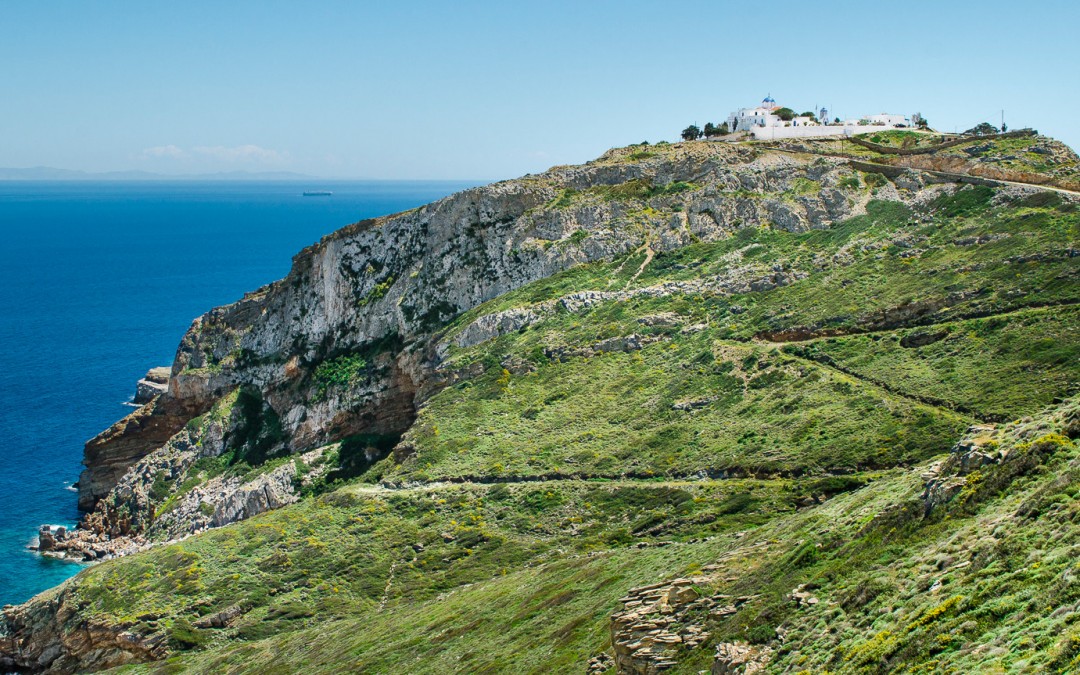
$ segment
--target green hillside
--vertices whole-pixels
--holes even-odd
[[[673,248],[659,245],[666,233],[650,225],[641,247],[607,260],[583,263],[499,295],[438,327],[425,346],[440,374],[402,436],[359,434],[335,439],[323,456],[330,469],[303,483],[297,503],[138,554],[101,562],[36,601],[51,606],[62,628],[131,634],[154,662],[124,666],[122,672],[393,673],[586,672],[652,672],[707,672],[725,649],[743,650],[767,672],[868,673],[1072,672],[1080,666],[1080,572],[1073,555],[1080,531],[1080,255],[1080,197],[989,183],[907,188],[880,173],[848,171],[840,189],[855,215],[821,227],[737,226],[726,236]],[[698,181],[624,182],[560,190],[540,209],[546,214],[618,203],[630,224],[680,216],[685,200],[711,189],[707,166]],[[338,354],[340,368],[317,382],[318,398],[359,396],[367,390],[369,353]],[[737,198],[793,200],[824,190],[812,164],[804,176],[776,191],[744,190]],[[631,148],[599,160],[614,167],[651,162],[674,150]],[[295,462],[298,483],[313,467],[280,456],[264,466]],[[583,247],[597,234],[582,230],[565,241]]]

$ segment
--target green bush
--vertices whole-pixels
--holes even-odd
[[[316,387],[315,400],[323,400],[331,389],[348,386],[366,370],[368,363],[363,357],[357,354],[343,355],[334,359],[322,362],[315,370],[314,377]]]
[[[195,628],[186,618],[178,618],[173,621],[172,625],[167,632],[169,645],[174,649],[185,650],[191,650],[200,648],[206,645],[209,641],[209,637],[202,631]]]
[[[869,187],[874,188],[886,185],[888,181],[887,177],[882,174],[873,172],[864,174],[864,182]]]
[[[357,303],[358,308],[362,308],[385,297],[395,280],[393,276],[391,276],[379,283],[378,283],[362,298]]]
[[[149,493],[150,499],[155,502],[160,503],[167,499],[170,493],[170,487],[164,472],[159,471],[154,477]]]

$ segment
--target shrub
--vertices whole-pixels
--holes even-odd
[[[367,368],[367,361],[357,353],[353,355],[344,355],[334,359],[322,362],[315,370],[314,377],[316,385],[315,400],[322,400],[332,388],[347,386]]]
[[[164,472],[159,471],[154,478],[149,491],[149,495],[152,501],[160,503],[164,501],[169,496],[170,490],[169,485],[166,479]]]
[[[751,494],[747,492],[733,494],[720,503],[717,508],[717,512],[722,515],[731,515],[741,513],[751,507],[756,501]]]
[[[854,189],[858,189],[861,187],[861,183],[859,179],[856,175],[851,175],[841,179],[838,183],[838,186],[842,188]]]
[[[395,280],[392,275],[385,280],[377,284],[362,298],[357,303],[358,308],[362,308],[370,304],[379,300],[384,297],[392,286]]]
[[[963,135],[993,135],[998,133],[998,128],[986,122],[982,122],[974,127],[965,131]]]
[[[867,173],[864,177],[865,184],[869,187],[874,188],[882,186],[888,183],[888,179],[883,174],[877,173]]]
[[[710,123],[706,124],[703,132],[705,137],[708,138],[727,135],[729,132],[729,128],[727,122],[724,122],[717,126]]]
[[[759,645],[767,644],[776,638],[776,630],[771,626],[763,625],[759,624],[749,629],[746,633],[747,641],[752,644]]]
[[[549,204],[550,207],[559,209],[567,207],[571,205],[575,198],[580,192],[572,188],[568,188],[563,190],[559,197]],[[637,155],[651,156],[655,153],[641,152],[631,154],[631,159],[642,159],[646,157],[634,157]]]
[[[196,649],[206,645],[209,639],[203,632],[197,629],[187,620],[183,618],[179,618],[174,621],[167,634],[169,644],[173,649],[186,650]]]
[[[951,195],[942,195],[931,202],[931,207],[947,217],[956,217],[969,215],[984,210],[989,207],[994,194],[993,188],[981,185],[960,190]]]

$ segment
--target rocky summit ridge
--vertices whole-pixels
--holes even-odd
[[[1080,162],[1067,147],[1034,133],[944,141],[880,131],[842,154],[829,144],[691,142],[615,148],[592,162],[471,189],[410,211],[349,225],[298,253],[288,276],[193,321],[168,372],[156,369],[138,384],[141,407],[87,443],[78,497],[86,515],[76,530],[41,532],[42,553],[100,562],[59,587],[2,613],[0,664],[19,671],[77,672],[141,663],[206,672],[476,671],[619,672],[884,672],[899,668],[1070,668],[1080,651],[1070,623],[1079,603],[1063,547],[1076,538],[1077,334],[1079,196],[1071,191]],[[924,147],[910,162],[890,148]],[[1017,616],[1038,610],[1020,636]]]

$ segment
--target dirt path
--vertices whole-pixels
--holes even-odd
[[[908,167],[901,165],[883,164],[861,156],[824,152],[795,150],[791,149],[767,146],[769,150],[798,155],[824,156],[847,161],[855,161],[888,169],[906,169],[925,173],[949,180],[955,181],[966,179],[1023,187],[1029,187],[1056,192],[1067,195],[1080,196],[1080,191],[1072,190],[1055,186],[993,178],[989,178],[969,174]]]
[[[625,289],[629,289],[630,287],[644,271],[650,262],[654,259],[655,253],[649,244],[645,244],[645,250],[646,256],[636,272],[627,283]]]

